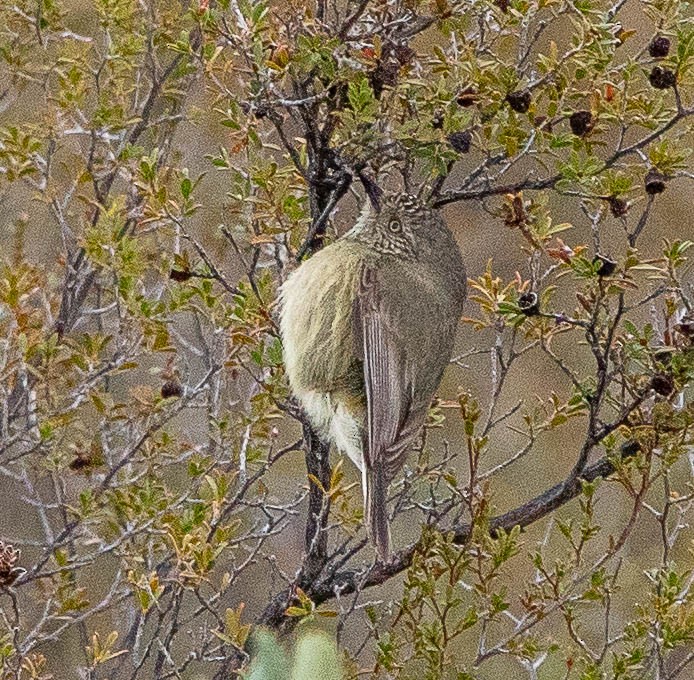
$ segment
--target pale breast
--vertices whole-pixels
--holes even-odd
[[[281,310],[280,326],[284,347],[286,370],[294,391],[306,390],[331,391],[346,387],[353,377],[355,358],[353,348],[351,318],[352,304],[362,254],[360,246],[338,241],[315,255],[290,275],[280,291]]]

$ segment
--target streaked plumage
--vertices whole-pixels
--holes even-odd
[[[293,391],[319,435],[347,454],[362,472],[367,529],[382,559],[389,554],[389,535],[386,503],[388,486],[404,464],[408,449],[423,423],[432,398],[451,355],[455,333],[465,297],[465,272],[457,244],[439,214],[406,195],[386,196],[379,212],[366,208],[353,230],[303,263],[287,280],[281,290],[281,325],[287,374]]]

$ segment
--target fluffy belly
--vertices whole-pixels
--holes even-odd
[[[362,444],[366,411],[362,367],[354,356],[352,318],[352,308],[361,258],[359,245],[346,250],[339,242],[313,256],[290,275],[283,285],[280,293],[281,303],[280,326],[284,348],[285,367],[292,390],[317,433],[324,441],[332,443],[350,458],[359,469],[363,470]]]
[[[362,445],[363,437],[363,419],[356,415],[353,408],[349,410],[340,398],[329,394],[312,391],[303,391],[296,395],[309,419],[321,438],[334,444],[338,450],[346,454],[359,469],[362,473],[364,468]]]

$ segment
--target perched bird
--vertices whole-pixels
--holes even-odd
[[[379,210],[367,204],[354,227],[345,235],[304,262],[288,278],[280,290],[281,312],[280,327],[283,341],[286,369],[291,387],[317,434],[349,456],[362,473],[366,527],[381,559],[387,560],[391,552],[387,505],[388,486],[404,464],[408,448],[419,431],[452,352],[454,338],[466,294],[466,275],[457,243],[438,212],[408,194],[384,195]]]

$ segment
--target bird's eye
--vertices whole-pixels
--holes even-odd
[[[398,219],[394,218],[389,221],[388,226],[390,233],[399,233],[402,231],[402,227],[401,223]]]

